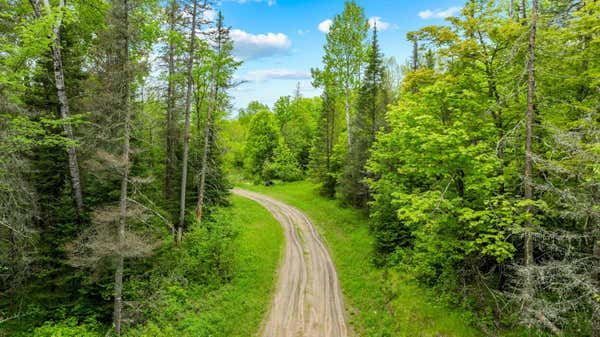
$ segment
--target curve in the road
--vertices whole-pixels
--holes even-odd
[[[238,195],[254,200],[270,211],[273,215],[283,226],[286,239],[286,248],[284,258],[279,270],[279,278],[276,293],[272,302],[269,316],[264,324],[262,337],[347,337],[348,333],[341,291],[335,267],[326,247],[309,219],[299,210],[271,197],[241,189],[236,188],[232,191]]]

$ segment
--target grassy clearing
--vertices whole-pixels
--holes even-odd
[[[276,271],[283,252],[284,237],[280,224],[263,208],[257,203],[235,195],[231,197],[232,207],[224,209],[237,232],[234,274],[231,282],[214,290],[204,288],[191,284],[186,288],[175,286],[167,288],[165,305],[160,316],[151,321],[140,331],[136,331],[131,335],[142,336],[181,336],[242,337],[255,336],[259,330],[262,319],[268,313],[270,302],[276,283]]]
[[[384,285],[391,283],[385,279],[393,278],[371,265],[371,240],[365,215],[359,211],[340,207],[336,201],[323,198],[317,193],[317,185],[303,181],[292,183],[280,183],[272,187],[256,186],[249,183],[237,182],[237,186],[275,197],[304,211],[316,224],[329,247],[337,268],[348,313],[350,323],[357,336],[378,337],[388,336],[407,337],[474,337],[483,335],[470,326],[471,316],[468,311],[448,307],[440,303],[433,292],[418,285],[408,277],[395,275],[393,291]]]

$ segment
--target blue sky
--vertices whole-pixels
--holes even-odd
[[[320,67],[328,20],[343,10],[345,0],[220,0],[215,9],[222,9],[226,24],[232,28],[231,34],[235,44],[235,55],[244,60],[235,77],[246,82],[231,91],[234,108],[245,107],[251,100],[258,100],[271,106],[280,96],[292,95],[295,90],[297,82],[300,82],[302,95],[308,97],[319,95],[321,91],[311,87],[310,69]],[[412,0],[357,0],[358,4],[364,8],[367,18],[377,20],[382,50],[386,57],[394,56],[400,63],[404,63],[411,53],[411,46],[406,40],[406,33],[427,25],[442,24],[447,16],[456,14],[465,0]]]

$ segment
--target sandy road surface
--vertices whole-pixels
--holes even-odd
[[[286,247],[284,259],[279,270],[279,278],[276,293],[272,302],[269,316],[265,322],[262,333],[262,337],[347,337],[348,335],[341,292],[335,268],[330,256],[314,227],[306,216],[298,210],[282,202],[264,195],[236,188],[232,191],[238,195],[257,201],[272,213],[275,218],[282,224],[285,233]]]

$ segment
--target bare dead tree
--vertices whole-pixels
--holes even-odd
[[[187,85],[185,103],[185,120],[183,146],[182,172],[181,185],[179,221],[177,231],[176,243],[179,245],[182,239],[183,229],[185,222],[186,194],[188,167],[190,128],[190,120],[192,93],[193,81],[193,73],[194,57],[196,38],[198,7],[198,0],[193,0],[192,21],[190,31],[190,40],[189,45],[186,77],[187,75]]]
[[[118,73],[116,87],[118,90],[113,94],[117,96],[115,100],[120,108],[124,119],[123,126],[122,165],[118,225],[117,231],[118,245],[117,263],[115,272],[114,301],[114,324],[116,335],[121,335],[122,311],[123,302],[122,297],[123,279],[125,240],[125,231],[127,220],[128,183],[130,164],[130,134],[131,114],[130,103],[129,44],[129,7],[128,0],[120,0],[113,3],[116,22],[115,32],[116,38],[116,65]]]
[[[36,245],[39,236],[34,225],[34,220],[37,215],[37,198],[33,188],[29,185],[25,175],[29,170],[29,162],[17,154],[6,151],[0,157],[0,292],[7,294],[21,286],[32,273],[31,264],[36,256]],[[8,135],[0,129],[0,139]]]
[[[536,92],[535,71],[535,58],[537,19],[537,0],[532,0],[532,15],[528,48],[527,64],[528,82],[527,104],[526,119],[525,161],[524,190],[524,198],[529,201],[533,200],[533,134],[533,125],[535,117],[535,96]],[[525,225],[524,240],[524,265],[526,271],[534,264],[533,251],[533,233],[534,229],[530,219]],[[525,308],[529,305],[534,295],[533,280],[530,272],[526,272],[524,276],[523,296]],[[532,214],[532,207],[528,205],[526,211],[527,213]]]

